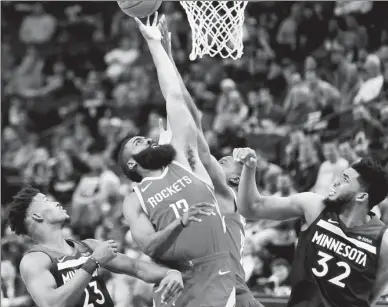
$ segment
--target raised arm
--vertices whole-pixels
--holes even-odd
[[[214,205],[210,204],[197,204],[190,206],[189,210],[185,212],[181,218],[175,220],[164,229],[157,232],[154,228],[147,215],[143,210],[135,193],[131,193],[125,200],[123,204],[123,213],[126,221],[129,225],[134,239],[144,253],[152,258],[161,257],[166,251],[170,249],[172,245],[183,229],[183,228],[188,226],[190,222],[194,221],[198,222],[202,221],[198,218],[202,215],[209,215],[214,214]]]
[[[323,209],[322,197],[317,194],[311,193],[302,193],[293,195],[288,197],[266,196],[261,195],[257,188],[255,176],[256,174],[256,165],[257,161],[255,150],[248,148],[234,149],[233,155],[235,159],[244,163],[242,174],[240,180],[238,195],[239,211],[245,218],[254,219],[285,220],[289,219],[304,217],[308,224],[314,221]]]
[[[140,20],[135,18],[138,26],[148,45],[150,51],[157,71],[158,78],[162,93],[166,101],[166,108],[168,116],[168,121],[170,125],[173,135],[172,143],[177,151],[177,155],[176,160],[186,167],[190,169],[190,165],[187,157],[190,151],[197,151],[197,131],[195,123],[183,101],[184,99],[179,80],[175,72],[174,67],[161,43],[162,36],[157,24],[157,12],[154,21],[151,27],[148,22],[147,25],[142,24]]]
[[[162,16],[159,23],[159,26],[162,32],[162,44],[168,55],[174,67],[176,75],[179,80],[182,93],[183,93],[184,101],[194,121],[197,128],[197,140],[198,152],[200,159],[203,164],[213,183],[217,193],[221,194],[225,197],[234,198],[227,184],[225,175],[222,168],[216,159],[211,154],[210,149],[203,133],[201,119],[202,115],[200,110],[197,107],[194,101],[186,87],[184,82],[177,68],[172,55],[171,46],[171,35],[168,30],[167,22],[165,16]]]

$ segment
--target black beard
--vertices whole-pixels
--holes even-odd
[[[326,209],[331,212],[334,212],[338,214],[342,212],[341,211],[345,206],[345,205],[349,203],[351,199],[346,197],[339,197],[338,199],[332,200],[328,198],[325,198],[323,201],[324,204]]]
[[[160,145],[156,147],[150,147],[144,150],[133,156],[134,160],[143,168],[149,170],[157,170],[162,168],[170,164],[174,159],[176,155],[176,151],[172,145],[166,144],[168,145]]]

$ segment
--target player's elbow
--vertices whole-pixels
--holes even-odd
[[[256,199],[250,200],[239,201],[238,211],[244,218],[251,219],[256,219],[261,218],[260,213],[262,211],[261,208],[262,207],[264,202],[263,197],[257,197]],[[241,207],[241,204],[245,204],[243,205]]]
[[[155,245],[150,241],[147,242],[147,241],[143,239],[144,240],[135,240],[141,251],[146,255],[152,258],[157,255],[157,251]]]
[[[243,217],[247,219],[251,219],[254,215],[256,215],[254,211],[250,206],[242,206],[240,207],[239,205],[238,210],[239,212]]]

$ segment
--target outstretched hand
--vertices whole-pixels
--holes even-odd
[[[255,168],[257,164],[257,157],[256,153],[253,149],[249,148],[235,148],[233,151],[233,158],[238,162],[244,163],[246,165],[251,168]]]
[[[149,42],[150,41],[161,41],[162,37],[162,34],[157,24],[158,24],[158,12],[156,12],[152,23],[152,25],[150,21],[150,17],[147,17],[147,21],[145,25],[142,23],[139,18],[135,17],[134,18],[140,31],[145,39]]]
[[[159,28],[162,34],[162,44],[168,55],[172,60],[172,56],[171,37],[171,32],[169,32],[168,27],[167,21],[165,15],[163,15],[160,19],[158,25]]]

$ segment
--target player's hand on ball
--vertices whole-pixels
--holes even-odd
[[[174,302],[177,298],[181,292],[184,287],[182,276],[180,272],[175,270],[170,270],[160,283],[160,284],[159,288],[155,291],[158,292],[163,291],[161,297],[161,302],[164,303]]]
[[[254,168],[255,168],[257,164],[257,157],[256,153],[253,149],[249,148],[237,148],[233,150],[233,158],[237,161],[243,163],[249,167]]]
[[[135,17],[134,18],[140,31],[145,39],[148,41],[161,41],[162,37],[161,31],[157,25],[158,17],[158,13],[157,11],[154,15],[154,19],[151,25],[150,21],[150,17],[147,17],[147,21],[145,25],[142,23],[139,18]]]
[[[181,219],[181,222],[184,227],[186,227],[192,222],[200,222],[202,221],[201,216],[207,216],[216,215],[215,210],[215,204],[205,203],[197,203],[189,208],[183,215]]]
[[[118,248],[117,243],[113,240],[108,240],[103,242],[99,243],[92,254],[92,257],[96,259],[101,265],[104,265],[117,256]]]
[[[161,145],[171,144],[172,138],[172,131],[168,121],[167,122],[167,129],[164,128],[164,125],[163,120],[161,117],[159,120],[159,139],[158,144]]]
[[[169,32],[168,27],[167,21],[165,15],[163,15],[160,19],[158,25],[159,28],[162,34],[162,44],[168,55],[172,60],[172,56],[171,37],[171,32]]]

